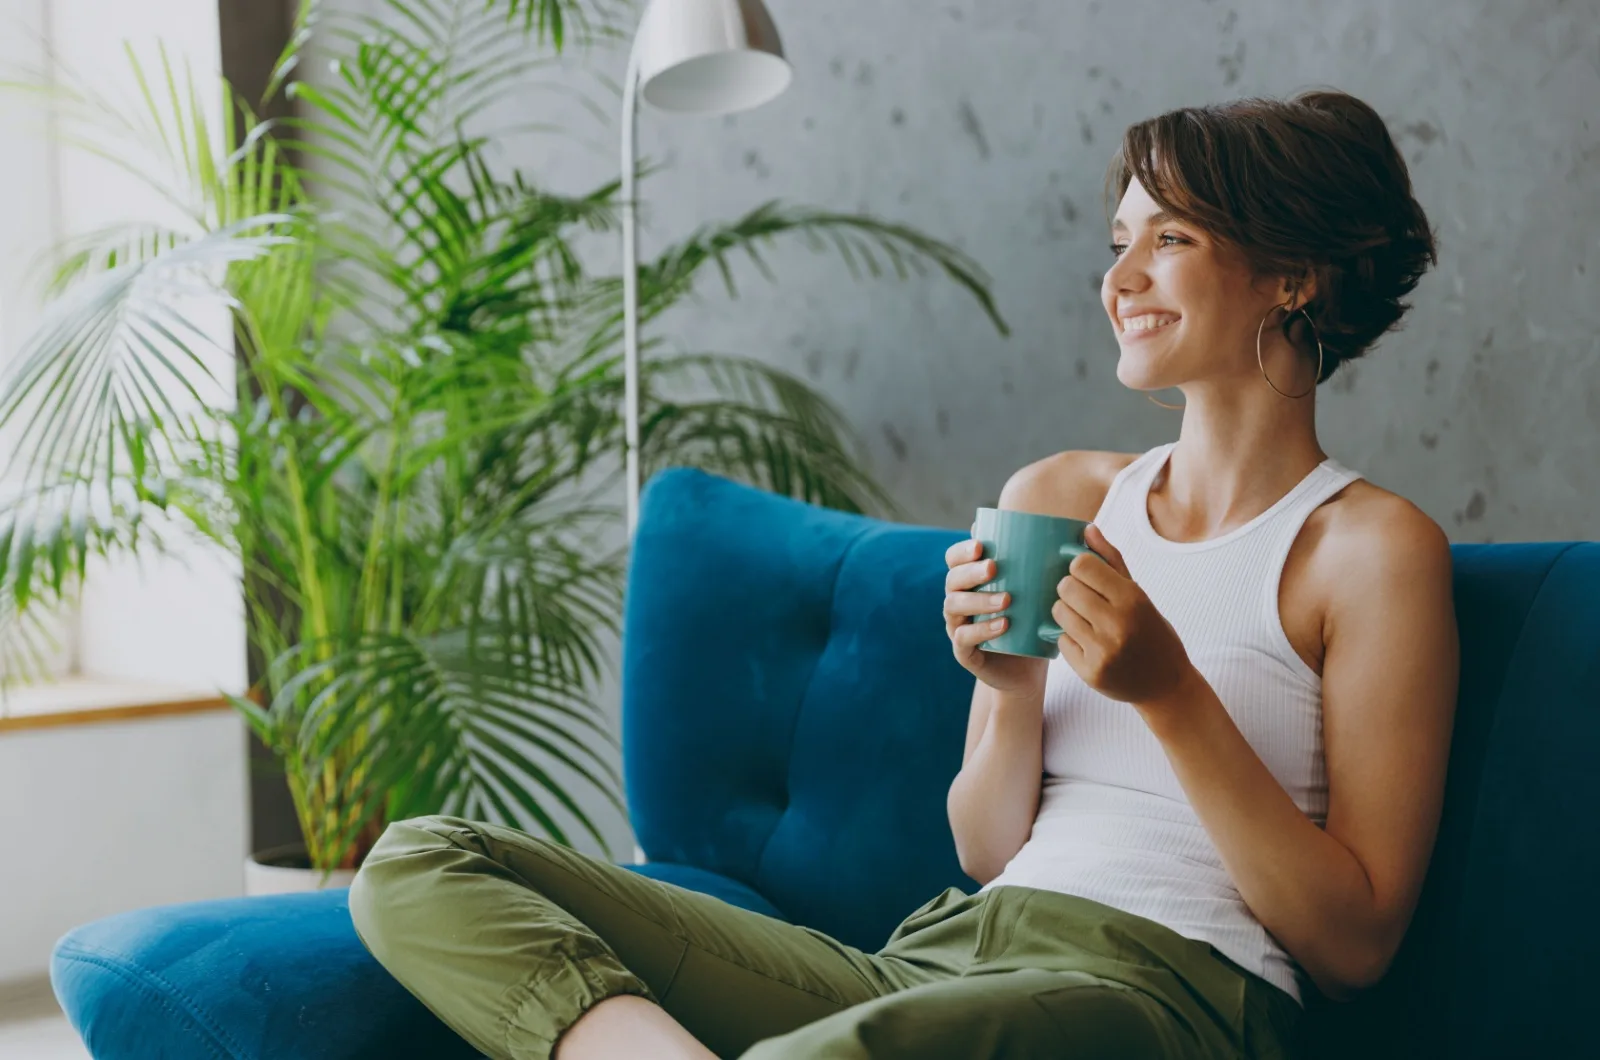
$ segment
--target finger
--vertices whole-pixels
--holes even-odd
[[[1075,556],[1068,567],[1069,577],[1079,580],[1087,587],[1108,600],[1116,599],[1120,586],[1127,580],[1116,571],[1102,558],[1094,553],[1090,552]]]
[[[1073,560],[1074,568],[1069,568],[1070,573],[1058,582],[1055,589],[1058,598],[1067,600],[1069,591],[1078,594],[1087,594],[1075,598],[1090,602],[1089,597],[1097,598],[1106,606],[1111,606],[1111,600],[1103,590],[1111,587],[1105,586],[1103,577],[1099,588],[1076,568],[1082,557]],[[1085,565],[1100,565],[1099,559],[1090,559]],[[1101,564],[1102,574],[1108,573]]]
[[[1075,577],[1068,577],[1058,589],[1058,598],[1052,609],[1053,615],[1057,608],[1080,615],[1092,628],[1106,628],[1115,620],[1116,610],[1110,603]]]
[[[948,593],[945,598],[944,610],[947,615],[958,615],[963,616],[995,613],[1004,610],[1010,602],[1008,593],[957,592]]]
[[[1085,542],[1113,569],[1123,576],[1132,579],[1121,553],[1106,537],[1097,525],[1090,524],[1085,533]]]
[[[962,564],[948,571],[945,586],[947,592],[970,590],[995,578],[995,560],[980,560],[976,562]]]
[[[947,610],[944,613],[947,635],[952,635],[958,627],[970,624],[980,624],[998,613],[993,611],[985,611],[970,615],[953,613]]]
[[[1051,613],[1057,624],[1082,649],[1096,641],[1096,632],[1091,622],[1061,601],[1057,601]]]
[[[959,563],[977,559],[981,557],[982,548],[981,543],[975,540],[956,542],[948,548],[945,554],[947,566],[953,567]]]
[[[1002,618],[979,623],[967,623],[960,626],[951,634],[952,640],[962,655],[968,654],[980,644],[999,636],[1005,632],[1009,620]]]
[[[1065,634],[1057,639],[1057,644],[1063,659],[1082,678],[1083,670],[1086,663],[1086,653],[1082,644]]]

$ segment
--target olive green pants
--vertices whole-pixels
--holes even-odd
[[[1281,1057],[1299,1007],[1289,995],[1222,958],[1212,947],[1140,917],[1074,895],[1009,885],[970,895],[950,887],[911,913],[876,954],[856,949],[813,929],[784,922],[510,829],[449,817],[426,817],[391,824],[355,878],[348,901],[358,933],[375,958],[444,1022],[494,1060],[547,1059],[563,1031],[599,1000],[628,993],[654,1000],[718,1057],[748,1060],[942,1060],[1058,1060],[1062,1058]]]

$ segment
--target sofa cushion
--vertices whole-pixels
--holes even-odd
[[[70,1019],[97,1060],[350,1060],[413,1056],[467,1060],[480,1055],[440,1022],[371,958],[355,933],[348,911],[346,888],[310,893],[196,902],[149,908],[105,918],[76,928],[57,943],[50,968],[54,988]]]

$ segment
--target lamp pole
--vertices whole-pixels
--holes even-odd
[[[638,285],[635,183],[640,38],[636,37],[631,48],[624,85],[621,173],[623,259],[626,479],[627,480],[626,533],[631,543],[637,522],[640,484],[638,444]]]

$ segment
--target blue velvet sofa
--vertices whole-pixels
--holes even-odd
[[[893,524],[811,507],[689,469],[658,474],[647,488],[629,578],[624,631],[624,768],[632,825],[649,862],[629,868],[876,949],[905,914],[947,886],[977,889],[959,868],[945,814],[945,791],[959,766],[972,680],[952,659],[939,618],[945,548],[964,532]],[[1463,676],[1444,820],[1424,899],[1394,969],[1379,987],[1348,1005],[1313,1003],[1303,1028],[1307,1056],[1491,1058],[1600,1055],[1600,1031],[1588,1004],[1600,978],[1600,837],[1600,543],[1456,545],[1456,590],[1463,644]],[[316,894],[203,902],[135,911],[78,927],[58,943],[51,973],[60,1002],[99,1060],[338,1060],[476,1056],[370,959],[351,928],[344,890]]]

